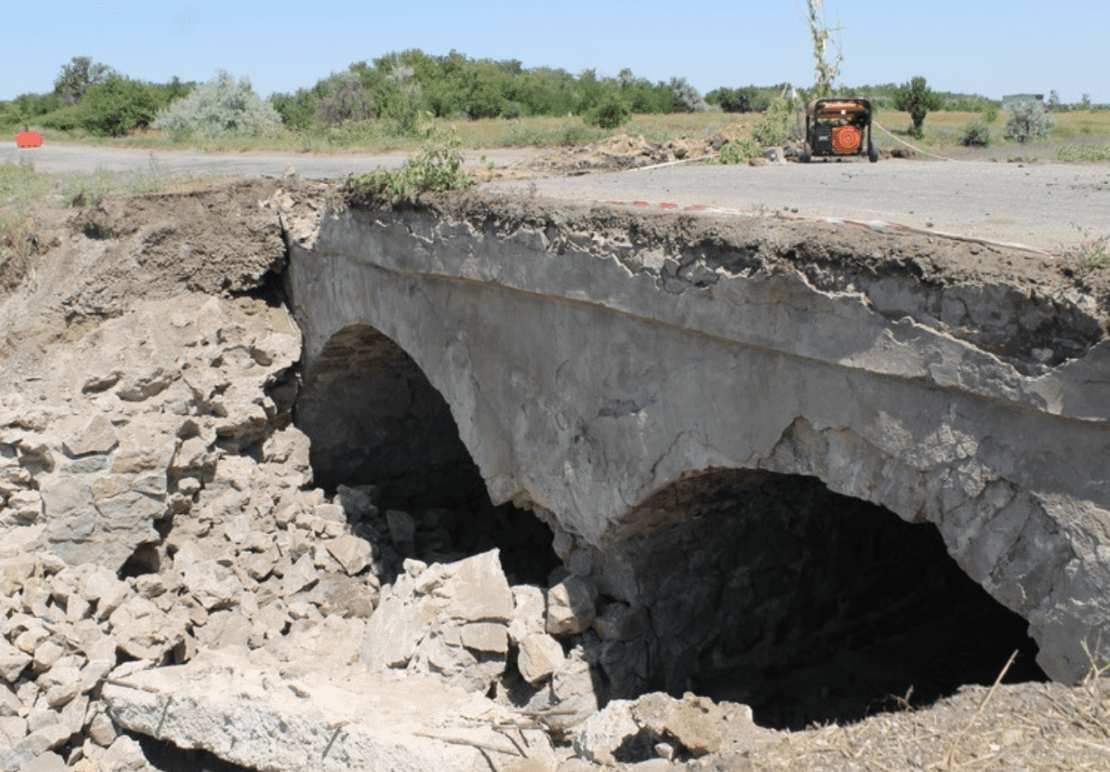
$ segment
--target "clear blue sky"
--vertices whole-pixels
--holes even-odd
[[[110,2],[20,2],[2,2],[3,67],[0,71],[0,99],[50,90],[61,66],[77,55],[88,55],[133,78],[163,82],[178,74],[183,80],[208,81],[218,67],[249,79],[262,96],[309,86],[355,61],[369,60],[395,50],[419,48],[430,54],[445,54],[453,48],[475,58],[520,59],[526,67],[553,66],[575,74],[592,67],[602,76],[614,76],[625,66],[654,82],[682,75],[703,93],[719,86],[768,85],[787,80],[801,87],[813,84],[813,59],[801,0],[755,0],[688,2],[569,0],[545,3],[420,0],[345,3],[221,4]],[[1092,0],[1055,3],[990,0],[938,0],[910,4],[885,0],[825,0],[829,26],[842,25],[843,60],[839,82],[853,86],[904,81],[923,74],[934,89],[983,94],[996,99],[1008,93],[1058,91],[1063,102],[1077,102],[1086,91],[1096,103],[1110,103],[1110,77],[1107,73],[1110,1]]]

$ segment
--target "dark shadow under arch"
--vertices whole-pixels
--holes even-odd
[[[414,360],[397,343],[370,325],[351,325],[334,334],[307,372],[294,412],[295,423],[311,440],[310,460],[316,484],[332,494],[341,485],[369,490],[377,511],[378,531],[366,535],[374,543],[390,537],[388,511],[400,511],[412,518],[413,542],[394,545],[394,565],[409,556],[432,562],[449,561],[495,548],[501,549],[501,562],[511,581],[543,584],[558,561],[551,549],[551,530],[531,513],[508,504],[494,506],[477,467],[460,438],[457,425],[447,403]],[[374,530],[372,522],[360,526]]]
[[[612,698],[661,688],[678,695],[685,691],[751,705],[760,725],[798,730],[814,722],[858,720],[871,713],[898,707],[897,696],[920,708],[971,683],[992,683],[1014,648],[1021,652],[1006,681],[1047,680],[1035,662],[1037,649],[1022,618],[1000,605],[958,567],[932,524],[908,524],[883,507],[832,492],[817,478],[746,470],[716,470],[688,477],[660,491],[638,508],[641,529],[616,548],[636,572],[641,605],[646,606],[653,634],[648,679],[630,678],[623,665],[630,650],[627,642],[595,641]]]

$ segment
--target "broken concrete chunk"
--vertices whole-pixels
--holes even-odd
[[[188,565],[183,572],[183,579],[186,586],[206,610],[211,611],[215,609],[227,608],[237,604],[240,596],[243,592],[243,586],[237,575],[230,569],[213,560],[199,560]]]
[[[574,748],[577,755],[594,762],[607,765],[616,765],[617,761],[613,754],[624,744],[627,738],[637,735],[641,729],[634,718],[632,710],[632,700],[612,700],[601,710],[588,717],[580,726],[573,739]]]
[[[370,620],[361,658],[370,670],[377,671],[386,668],[404,667],[412,657],[417,645],[424,637],[430,617],[423,607],[409,606],[395,596],[385,597]]]
[[[370,565],[372,558],[372,547],[366,540],[350,535],[344,535],[327,542],[327,550],[340,564],[345,572],[350,576],[357,574]]]
[[[66,454],[73,459],[90,454],[108,454],[120,443],[115,429],[110,420],[102,414],[98,414],[81,429],[63,442],[62,447]]]
[[[514,605],[513,596],[500,564],[499,551],[495,549],[453,564],[439,567],[447,579],[435,595],[448,599],[448,604],[443,611],[451,618],[466,621],[492,621],[509,622],[512,618]]]
[[[117,735],[116,730],[112,722],[108,716],[102,712],[98,712],[89,724],[87,730],[89,738],[93,742],[102,747],[109,747],[114,741]]]
[[[696,697],[688,692],[683,699],[678,700],[663,693],[653,693],[639,697],[633,707],[633,713],[638,723],[662,737],[671,738],[695,757],[700,757],[719,750],[722,742],[722,735],[719,727],[724,718],[724,712],[708,698]]]
[[[22,763],[19,768],[19,772],[68,772],[68,768],[63,758],[55,752],[47,752],[29,761]]]
[[[15,693],[6,685],[0,682],[0,718],[18,715],[20,710],[21,704]]]
[[[38,679],[39,686],[45,690],[45,698],[48,705],[52,708],[57,708],[66,704],[81,692],[81,670],[76,667],[54,667]]]
[[[519,650],[517,664],[522,677],[529,683],[535,685],[556,671],[563,665],[565,658],[562,645],[550,635],[541,632],[529,634],[518,641]]]
[[[300,591],[312,586],[319,580],[319,574],[316,569],[310,554],[306,553],[295,561],[283,577],[283,593],[287,596],[293,595]]]
[[[134,596],[124,603],[110,615],[109,620],[113,636],[117,639],[119,647],[136,659],[158,660],[184,638],[184,624],[180,617],[172,617],[160,611],[154,603],[142,597]]]
[[[553,635],[566,635],[579,633],[585,631],[595,619],[596,613],[594,602],[596,590],[590,581],[576,576],[568,576],[547,591],[546,631]]]
[[[510,638],[517,644],[527,635],[545,632],[546,607],[543,589],[530,585],[518,585],[511,588],[514,601],[514,608],[513,617],[509,627]]]
[[[465,647],[476,651],[503,654],[507,653],[508,649],[507,627],[502,624],[482,622],[463,625],[461,629],[461,642]]]
[[[0,558],[0,596],[11,597],[21,588],[26,580],[32,577],[41,576],[41,564],[35,556],[21,551],[12,556]]]

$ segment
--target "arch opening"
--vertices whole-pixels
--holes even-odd
[[[395,576],[405,558],[416,558],[428,563],[452,561],[498,547],[503,567],[511,583],[545,584],[549,573],[560,564],[551,547],[552,531],[531,512],[509,504],[493,505],[479,471],[463,443],[449,406],[412,358],[394,341],[370,325],[354,325],[335,333],[310,370],[296,404],[293,421],[311,438],[311,463],[316,484],[342,500],[350,518],[356,512],[355,532],[375,545],[381,554],[374,571],[387,581]]]
[[[926,706],[968,684],[991,684],[1015,648],[1020,653],[1005,682],[1048,680],[1035,662],[1037,646],[1027,634],[1027,622],[998,603],[958,567],[933,524],[909,524],[883,507],[832,492],[817,478],[738,470],[715,470],[671,485],[640,507],[641,522],[652,522],[651,530],[626,539],[609,561],[621,563],[636,573],[636,600],[605,597],[604,580],[598,616],[612,615],[607,606],[646,608],[651,628],[646,646],[586,633],[587,645],[598,664],[609,697],[627,697],[660,689],[679,695],[685,692],[751,705],[757,723],[770,728],[801,729],[815,723],[856,721],[876,712]]]

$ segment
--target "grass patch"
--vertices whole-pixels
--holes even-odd
[[[1075,161],[1110,161],[1110,142],[1101,144],[1068,144],[1058,147],[1055,152],[1056,160]]]

